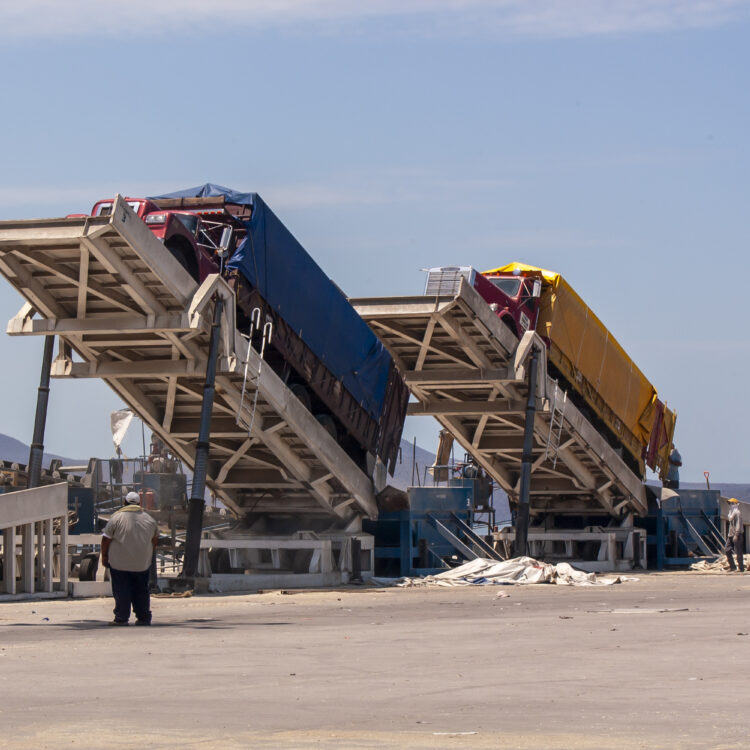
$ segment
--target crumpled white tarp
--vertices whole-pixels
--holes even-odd
[[[602,586],[628,581],[637,581],[637,578],[624,576],[601,576],[576,569],[568,563],[549,564],[525,556],[503,561],[479,558],[438,574],[423,577],[392,579],[374,579],[377,583],[394,585],[401,587],[419,587],[515,584],[528,584],[549,583],[559,585],[582,586]]]
[[[722,556],[712,561],[701,560],[701,561],[691,564],[689,569],[692,571],[701,572],[728,572],[730,568],[726,555],[722,555]]]

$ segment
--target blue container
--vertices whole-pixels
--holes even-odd
[[[71,534],[82,534],[97,533],[97,528],[93,488],[81,488],[69,487],[68,492],[68,510],[75,512],[77,519],[76,523],[68,529]]]

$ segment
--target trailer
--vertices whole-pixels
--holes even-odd
[[[264,353],[264,359],[295,395],[364,471],[371,475],[377,458],[393,472],[398,453],[408,393],[387,351],[350,306],[344,294],[313,259],[257,193],[244,193],[209,183],[202,186],[150,198],[126,198],[126,202],[196,282],[202,283],[206,277],[219,272],[235,292],[236,322],[239,331],[253,338],[252,344]],[[114,208],[111,199],[97,201],[90,215],[109,216]]]
[[[550,373],[612,445],[620,449],[627,463],[638,476],[645,479],[646,465],[665,479],[668,471],[668,460],[676,423],[676,414],[660,399],[656,389],[619,343],[614,335],[559,273],[522,263],[514,262],[475,275],[477,289],[506,324],[518,323],[517,332],[532,327],[543,338],[548,349],[548,365]]]

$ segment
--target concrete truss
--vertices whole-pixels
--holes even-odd
[[[536,396],[535,441],[531,491],[531,512],[600,513],[620,517],[626,512],[646,513],[645,489],[640,481],[546,371],[546,348],[541,338],[530,331],[519,341],[464,279],[456,296],[427,297],[363,298],[349,300],[392,354],[416,401],[409,404],[409,415],[432,415],[509,495],[512,503],[518,497],[526,403],[528,396],[526,364],[533,346],[539,350],[540,374]]]
[[[111,216],[0,222],[0,272],[28,301],[7,326],[9,335],[57,335],[61,345],[51,373],[57,378],[99,378],[105,381],[188,466],[192,466],[197,441],[213,303],[217,294],[228,300],[222,322],[207,485],[234,512],[322,514],[344,521],[377,514],[371,478],[366,476],[253,349],[248,352],[247,341],[235,327],[234,293],[218,275],[208,277],[200,287],[139,219],[120,195],[116,197]],[[242,389],[246,364],[248,376],[243,400]]]

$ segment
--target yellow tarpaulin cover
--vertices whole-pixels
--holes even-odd
[[[512,263],[482,273],[488,276],[513,273],[540,276],[544,282],[536,331],[550,342],[549,358],[562,374],[596,411],[614,433],[620,437],[637,459],[648,444],[657,415],[657,393],[655,389],[604,325],[559,273],[520,263]],[[660,440],[658,466],[665,469],[669,446]],[[671,437],[674,425],[674,415],[667,411],[665,417],[666,434]]]

